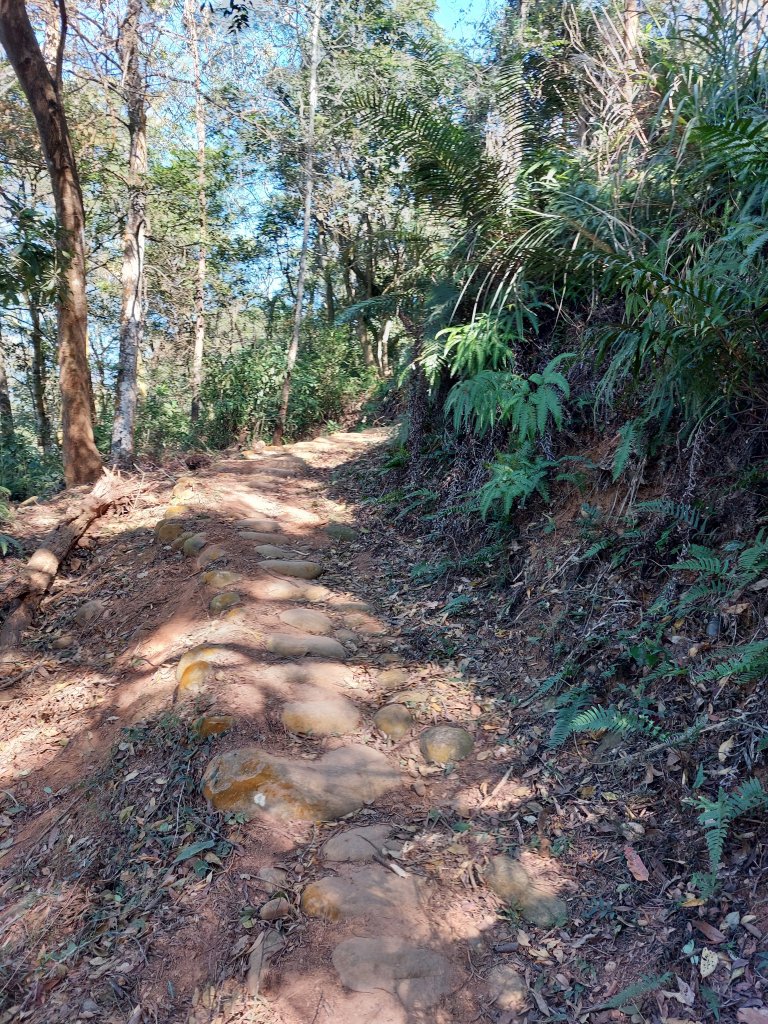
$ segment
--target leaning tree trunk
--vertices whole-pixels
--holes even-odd
[[[304,171],[304,204],[301,251],[298,271],[292,336],[286,357],[286,368],[279,407],[272,438],[273,444],[281,444],[283,439],[292,386],[292,377],[298,354],[303,316],[303,296],[307,265],[312,209],[312,200],[314,180],[314,139],[315,121],[318,99],[319,33],[322,0],[315,0],[312,23],[310,49],[310,66],[305,164]]]
[[[91,385],[87,353],[87,312],[83,199],[71,140],[61,95],[61,73],[66,24],[64,0],[59,0],[62,21],[55,81],[48,69],[22,0],[0,0],[0,40],[33,112],[51,181],[58,223],[57,250],[61,268],[58,301],[58,335],[64,472],[67,486],[75,486],[96,480],[102,472],[102,461],[94,442]]]
[[[197,141],[198,185],[198,221],[199,239],[194,301],[195,309],[194,345],[193,349],[191,417],[192,422],[198,421],[200,413],[200,395],[202,383],[202,371],[206,329],[204,300],[205,296],[207,245],[206,143],[206,125],[194,0],[185,0],[184,15],[193,61],[193,69],[195,96],[195,121]]]
[[[146,117],[146,91],[139,60],[139,30],[142,11],[142,0],[129,0],[120,46],[129,137],[128,206],[123,239],[122,301],[116,405],[112,436],[111,452],[113,463],[118,466],[128,467],[133,463],[137,392],[138,361],[143,335],[144,258],[146,229],[146,182],[147,160]]]

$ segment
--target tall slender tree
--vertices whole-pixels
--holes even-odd
[[[197,149],[198,256],[194,299],[195,309],[194,340],[193,346],[191,420],[197,421],[200,414],[200,394],[202,383],[202,371],[206,330],[205,305],[205,290],[207,270],[207,220],[206,155],[206,125],[205,104],[203,92],[198,30],[194,0],[184,0],[184,19],[192,57],[195,100],[195,122]]]
[[[309,52],[309,75],[304,170],[304,203],[302,229],[302,239],[297,277],[292,337],[286,355],[286,366],[279,407],[273,434],[273,444],[281,444],[283,439],[291,393],[293,372],[298,355],[303,317],[303,298],[307,267],[312,214],[312,202],[314,179],[314,160],[315,122],[318,103],[318,71],[320,59],[320,49],[319,36],[322,0],[315,0],[311,25]]]
[[[87,308],[85,257],[85,220],[81,187],[62,97],[62,74],[67,24],[65,0],[58,0],[61,22],[54,74],[48,69],[23,0],[0,0],[0,40],[34,115],[51,182],[57,218],[57,248],[60,265],[60,280],[58,300],[58,333],[64,473],[67,486],[74,486],[95,481],[102,473],[102,459],[94,443],[91,382],[87,351]]]
[[[146,129],[146,82],[141,68],[139,47],[143,0],[129,0],[126,16],[121,28],[119,48],[129,139],[128,170],[128,204],[123,237],[122,300],[116,406],[112,436],[111,455],[115,465],[128,466],[133,462],[137,391],[138,362],[143,334],[144,264],[147,222],[146,215],[147,136]]]

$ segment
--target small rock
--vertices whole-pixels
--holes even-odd
[[[193,664],[199,662],[207,663],[213,661],[219,656],[226,652],[226,648],[220,645],[208,644],[203,644],[190,649],[183,654],[178,663],[176,669],[176,680],[180,681],[188,667]]]
[[[279,559],[269,559],[258,563],[259,567],[265,571],[269,571],[286,576],[309,580],[318,578],[323,572],[322,566],[315,562],[303,560]]]
[[[91,600],[80,606],[74,616],[74,621],[81,626],[91,624],[101,616],[105,609],[104,603],[98,600]]]
[[[185,524],[178,522],[162,520],[155,525],[154,532],[157,540],[162,543],[170,543],[177,539],[181,533],[185,532]]]
[[[334,659],[342,661],[347,657],[346,650],[338,641],[330,637],[307,634],[274,634],[267,640],[267,649],[272,653],[285,657],[298,658],[307,656]]]
[[[356,633],[348,629],[339,629],[334,632],[334,637],[342,643],[356,643],[359,639]]]
[[[65,633],[53,640],[50,646],[55,650],[65,650],[72,646],[75,641],[73,635]]]
[[[222,715],[207,715],[199,719],[195,725],[195,730],[200,738],[208,738],[212,736],[220,735],[229,730],[233,724],[233,720],[232,716]]]
[[[360,715],[352,702],[343,697],[325,699],[289,702],[283,708],[281,717],[284,727],[290,732],[301,735],[332,736],[345,735],[353,732],[360,726]]]
[[[288,601],[305,601],[309,603],[314,603],[326,601],[329,594],[328,589],[318,584],[305,583],[295,580],[263,577],[248,583],[248,593],[253,599],[258,600],[281,602]]]
[[[206,681],[211,670],[211,666],[205,661],[190,663],[185,669],[178,682],[177,691],[178,695],[191,696],[201,693],[205,688]]]
[[[406,670],[399,668],[393,668],[382,671],[378,674],[377,681],[378,688],[386,693],[397,689],[405,685],[408,681],[409,676]]]
[[[350,541],[355,541],[358,537],[358,532],[354,528],[342,523],[330,523],[325,527],[326,532],[330,537],[341,540]]]
[[[209,603],[209,609],[214,614],[218,614],[233,607],[241,602],[241,597],[239,593],[232,591],[224,591],[214,596]]]
[[[290,916],[292,910],[291,905],[288,900],[283,897],[278,897],[268,901],[261,909],[259,913],[260,919],[267,922],[275,922]]]
[[[185,530],[172,542],[171,547],[176,551],[182,550],[184,543],[189,539],[195,535],[195,532],[190,530]]]
[[[272,887],[272,891],[280,889],[285,885],[287,878],[287,872],[281,868],[269,867],[264,867],[259,870],[256,877],[261,881]]]
[[[165,513],[164,519],[181,518],[188,516],[192,513],[192,509],[190,505],[174,503],[168,506]]]
[[[330,633],[333,627],[332,622],[329,617],[320,612],[310,609],[296,608],[282,612],[279,617],[285,624],[301,630],[305,633],[323,635]]]
[[[357,992],[374,992],[381,989],[397,996],[408,1011],[423,1010],[433,1006],[458,986],[450,961],[443,955],[427,948],[412,945],[400,938],[379,936],[375,938],[350,938],[340,943],[333,951],[332,960],[341,981],[347,988]]]
[[[380,635],[386,633],[387,627],[370,615],[360,612],[355,612],[350,614],[345,615],[345,623],[351,628],[358,632],[370,635]]]
[[[380,852],[391,832],[391,826],[387,824],[376,824],[355,827],[337,834],[328,839],[322,848],[321,853],[323,860],[330,862],[363,862],[372,861],[374,852]]]
[[[219,589],[230,586],[241,581],[243,577],[239,573],[221,570],[210,570],[202,573],[202,579],[205,584],[213,589]]]
[[[473,749],[474,743],[472,736],[462,727],[442,725],[433,727],[422,733],[419,742],[421,752],[427,762],[443,764],[452,763],[461,760],[469,755]]]
[[[407,707],[401,704],[389,704],[381,708],[374,716],[374,724],[381,732],[395,740],[400,739],[408,733],[414,724],[414,719]]]
[[[184,541],[181,550],[186,557],[191,557],[199,555],[207,543],[207,536],[204,534],[194,534]]]
[[[250,531],[238,531],[238,536],[243,540],[261,545],[269,545],[273,544],[275,540],[280,539],[280,535]]]
[[[381,665],[398,665],[402,664],[403,660],[402,656],[393,652],[386,652],[381,654],[380,654],[376,660]]]
[[[543,928],[550,928],[567,918],[568,908],[566,902],[541,889],[519,861],[503,855],[493,857],[483,872],[484,883],[507,904],[517,910],[521,917],[528,922]]]
[[[528,1004],[528,987],[523,976],[509,964],[500,964],[491,969],[487,977],[487,981],[490,997],[500,1009],[518,1014],[524,1012]]]
[[[226,557],[227,553],[226,549],[222,546],[218,544],[214,544],[204,548],[197,557],[196,564],[199,569],[203,569],[213,562]]]
[[[289,560],[295,559],[295,552],[285,548],[278,547],[272,544],[262,544],[256,546],[254,549],[260,556],[266,559]]]
[[[246,518],[248,519],[239,520],[236,524],[237,529],[254,530],[264,533],[282,533],[281,526],[273,520],[262,518]]]

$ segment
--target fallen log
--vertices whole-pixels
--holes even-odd
[[[10,605],[10,609],[0,629],[0,689],[10,685],[16,680],[7,676],[19,669],[23,654],[18,649],[23,634],[31,624],[42,599],[50,587],[63,561],[71,549],[94,522],[108,511],[115,503],[135,490],[135,485],[122,480],[117,474],[106,471],[90,493],[65,521],[59,524],[47,534],[43,542],[30,558],[23,573],[0,591],[0,605]]]

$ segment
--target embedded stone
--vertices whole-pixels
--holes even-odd
[[[355,731],[359,727],[360,717],[355,705],[344,697],[333,697],[326,699],[288,702],[284,705],[281,715],[282,724],[290,732],[303,735],[328,736],[345,735]]]
[[[212,613],[219,614],[241,603],[241,595],[233,591],[224,591],[214,596],[209,603],[209,608]]]
[[[452,763],[463,759],[471,753],[474,745],[473,737],[466,730],[457,726],[442,725],[433,727],[422,733],[419,742],[421,753],[428,762],[443,764]]]
[[[416,877],[411,874],[404,878],[377,864],[356,869],[355,873],[345,877],[333,876],[322,878],[306,886],[301,896],[301,908],[308,917],[320,917],[333,921],[352,918],[375,919],[378,928],[390,922],[397,925],[402,921],[404,907],[412,910],[419,906],[420,896],[419,884]]]
[[[345,660],[347,655],[345,650],[339,641],[329,637],[306,634],[274,634],[267,639],[267,649],[272,653],[285,657],[317,657],[341,660]]]
[[[189,539],[195,535],[195,531],[189,530],[185,530],[172,542],[171,547],[175,550],[182,550],[184,543]]]
[[[155,536],[160,543],[170,543],[177,539],[185,530],[185,524],[178,522],[164,519],[158,522],[154,529]]]
[[[234,721],[232,716],[222,715],[207,715],[200,718],[195,725],[195,731],[200,738],[208,738],[212,736],[220,735],[229,730],[232,726]]]
[[[402,703],[416,707],[420,707],[429,703],[433,698],[434,694],[430,691],[424,688],[413,688],[399,692],[395,695],[394,702],[398,703]]]
[[[226,549],[222,546],[218,544],[213,544],[204,548],[197,558],[196,563],[198,568],[202,569],[213,562],[226,557],[227,553]]]
[[[331,538],[348,541],[355,541],[358,537],[358,531],[354,528],[342,523],[329,523],[324,530]]]
[[[176,680],[180,681],[184,673],[189,666],[197,662],[204,662],[209,663],[225,652],[226,648],[220,645],[210,644],[203,644],[190,649],[183,654],[176,667]]]
[[[203,779],[203,792],[215,810],[245,813],[250,816],[265,811],[283,819],[302,821],[334,820],[359,810],[363,805],[371,803],[401,783],[401,777],[381,752],[364,746],[354,745],[335,749],[312,761],[276,756],[254,747],[225,752],[212,759]]]
[[[187,516],[191,514],[192,510],[191,506],[184,504],[172,503],[166,510],[164,518],[168,519]]]
[[[294,559],[295,552],[288,549],[275,546],[271,544],[261,544],[256,546],[254,550],[262,557],[267,559],[290,560]]]
[[[286,576],[309,580],[318,578],[323,572],[322,566],[315,562],[303,560],[279,559],[269,559],[258,563],[259,568]]]
[[[207,543],[207,538],[205,534],[194,534],[183,542],[182,551],[186,557],[191,557],[199,555]]]
[[[92,600],[84,603],[77,610],[74,616],[74,621],[81,626],[90,624],[94,622],[102,615],[105,610],[105,604],[98,600]]]
[[[237,521],[236,525],[237,529],[254,530],[263,533],[281,533],[282,531],[280,524],[271,519],[261,518],[248,518]]]
[[[549,928],[565,920],[569,914],[566,902],[542,889],[521,862],[500,854],[492,858],[482,873],[486,885],[509,906],[516,910],[525,921],[543,928]]]
[[[410,731],[414,724],[414,719],[407,707],[401,704],[389,704],[378,710],[374,717],[374,724],[381,732],[395,740],[400,739]]]
[[[380,635],[386,633],[387,627],[370,615],[362,612],[354,612],[345,615],[345,623],[351,628],[358,632],[371,635]]]
[[[492,968],[486,979],[490,997],[500,1009],[517,1014],[524,1012],[528,1005],[528,986],[523,976],[509,964],[499,964]]]
[[[374,825],[354,827],[331,837],[326,842],[322,848],[321,853],[323,860],[330,862],[361,862],[372,861],[375,853],[380,853],[386,842],[392,830],[389,824],[375,824]]]
[[[276,539],[279,539],[279,536],[274,534],[268,533],[249,531],[239,531],[238,535],[241,539],[261,545],[272,545]]]
[[[355,937],[344,940],[333,950],[332,961],[341,981],[347,988],[357,992],[375,992],[382,989],[398,997],[408,1011],[429,1009],[458,987],[451,963],[444,955],[430,949],[411,944],[402,938],[378,936],[374,938]]]
[[[205,584],[213,589],[220,589],[234,584],[242,580],[243,577],[237,573],[221,570],[210,570],[202,573],[202,579]]]
[[[405,685],[408,681],[409,675],[406,670],[399,668],[392,668],[380,672],[377,677],[377,684],[379,689],[385,692],[393,691]]]
[[[292,912],[292,907],[288,900],[283,897],[278,897],[268,901],[261,909],[259,913],[260,919],[267,922],[276,922],[290,916]]]
[[[333,624],[329,617],[315,610],[299,608],[286,610],[279,615],[280,620],[288,625],[301,630],[306,633],[322,635],[330,633],[333,628]]]
[[[284,869],[272,867],[266,867],[259,869],[256,878],[269,886],[271,891],[279,890],[284,887],[288,877],[287,873]]]
[[[190,696],[201,693],[204,690],[206,681],[211,671],[211,667],[209,663],[204,661],[190,663],[185,669],[179,679],[177,689],[178,695]]]
[[[330,592],[322,585],[277,578],[265,578],[249,581],[247,587],[248,595],[257,600],[272,601],[304,601],[310,603],[316,603],[326,601]]]

